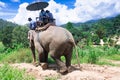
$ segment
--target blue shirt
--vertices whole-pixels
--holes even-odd
[[[48,12],[50,13],[46,13],[47,17],[50,17],[48,18],[53,19],[53,17],[52,13]]]
[[[36,26],[36,22],[31,21],[29,25],[29,28],[32,30],[36,30],[34,29],[38,26]]]
[[[46,13],[47,12],[43,11],[41,12],[40,12],[39,16],[39,20],[42,21],[44,20],[42,19],[46,17]]]
[[[41,17],[45,16],[46,11],[45,13],[45,11],[41,12],[40,11],[39,17]]]

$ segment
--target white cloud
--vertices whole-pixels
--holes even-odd
[[[76,2],[74,4],[75,8],[69,9],[67,6],[67,5],[60,4],[55,2],[54,0],[50,0],[49,2],[49,6],[46,9],[50,10],[53,13],[54,17],[56,20],[57,25],[64,24],[70,21],[71,22],[75,22],[75,23],[79,22],[83,22],[94,19],[98,19],[107,17],[114,16],[118,14],[120,14],[120,0],[76,0]],[[28,3],[24,3],[20,5],[18,11],[17,15],[12,19],[15,22],[20,24],[24,24],[27,23],[27,19],[28,17],[32,17],[34,19],[38,16],[39,12],[40,11],[33,12],[35,11],[27,11],[26,9],[26,5],[27,7]]]
[[[0,1],[0,9],[3,9],[1,8],[6,7],[6,4],[5,3]]]
[[[30,17],[34,19],[35,19],[35,15],[37,18],[38,14],[38,11],[27,11],[26,9],[26,5],[27,7],[28,3],[24,3],[20,5],[18,11],[18,12],[14,18],[13,19],[9,19],[9,21],[15,22],[15,23],[23,25],[29,22],[26,20]]]

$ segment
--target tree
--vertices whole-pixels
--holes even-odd
[[[68,22],[65,27],[66,27],[66,29],[70,30],[70,29],[74,28],[71,22]]]
[[[21,44],[25,47],[27,47],[28,46],[27,33],[29,29],[27,28],[29,27],[21,26],[17,26],[19,27],[15,27],[12,33],[12,42],[15,48],[15,46]]]
[[[12,48],[12,32],[14,28],[15,27],[10,26],[6,26],[5,28],[4,26],[1,36],[1,40],[3,44],[6,48]]]
[[[103,39],[103,38],[105,35],[105,27],[101,25],[95,25],[97,26],[97,30],[95,31],[99,38],[102,39]]]
[[[74,38],[76,43],[78,43],[80,40],[82,36],[82,35],[81,31],[77,28],[73,27],[72,23],[70,22],[69,21],[66,25],[66,29],[68,29],[72,34]]]
[[[120,34],[120,15],[118,16],[115,18],[114,18],[113,22],[114,20],[114,25],[113,23],[114,27],[113,25],[114,33],[118,35]]]
[[[81,25],[83,26],[82,29],[84,31],[89,31],[91,27],[90,24],[87,24],[85,23]]]

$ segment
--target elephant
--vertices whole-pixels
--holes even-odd
[[[72,35],[69,31],[64,28],[56,26],[52,26],[54,25],[50,26],[45,30],[43,31],[35,31],[31,30],[33,31],[28,34],[31,35],[32,35],[33,39],[30,41],[32,53],[33,55],[33,61],[36,62],[35,49],[36,49],[38,53],[39,63],[43,63],[43,62],[47,63],[48,61],[48,52],[52,58],[56,63],[58,66],[59,70],[61,73],[68,72],[68,70],[71,65],[72,52],[75,45],[75,43],[74,39]],[[61,56],[64,56],[65,58],[65,63],[61,60]]]

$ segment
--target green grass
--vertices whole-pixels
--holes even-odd
[[[86,46],[82,48],[77,47],[78,54],[80,62],[81,63],[87,63],[98,64],[102,64],[102,63],[106,64],[104,63],[108,64],[108,63],[101,61],[103,62],[99,61],[102,59],[115,60],[120,60],[120,49],[114,47],[100,46],[95,47],[91,46]],[[31,63],[32,61],[32,54],[30,48],[18,48],[14,50],[8,50],[6,54],[6,51],[5,53],[1,53],[0,56],[0,63],[7,63],[5,62],[10,63],[17,63],[15,62],[19,63],[24,62]],[[77,62],[75,49],[74,48],[72,58],[72,62],[70,63],[75,64],[77,63]],[[48,57],[48,62],[51,63],[55,63],[55,62],[49,55]],[[65,61],[65,58],[63,57],[61,57],[62,61],[66,62]],[[36,51],[36,56],[37,56],[36,58],[38,59],[38,54]]]
[[[107,65],[116,66],[120,66],[120,64],[111,63],[111,59],[113,61],[120,61],[120,54],[115,54],[108,56],[104,56],[100,58],[98,62],[95,64],[103,65]]]
[[[35,80],[35,78],[30,76],[30,75],[25,74],[25,70],[19,70],[10,66],[6,64],[0,67],[0,80]]]
[[[60,78],[59,74],[58,76],[57,76],[45,77],[45,80],[56,80]]]
[[[117,65],[107,61],[99,61],[95,64],[103,65],[107,65],[114,66],[119,66]]]
[[[81,63],[86,63],[99,64],[100,63],[101,64],[99,60],[101,59],[116,60],[120,60],[120,50],[114,47],[112,47],[102,46],[104,47],[100,46],[95,47],[91,46],[87,46],[83,48],[79,48],[77,49],[78,51],[79,58]],[[76,55],[75,49],[73,52],[73,57],[72,62],[73,64],[77,63],[76,57],[75,53]],[[108,64],[107,62],[103,62],[105,65],[105,63]]]
[[[77,47],[78,54],[80,62],[81,63],[89,63],[101,65],[107,65],[116,66],[120,66],[119,64],[114,64],[110,62],[109,61],[109,60],[113,60],[120,61],[120,49],[115,47],[99,46],[95,47],[91,46],[86,46],[82,48]],[[32,54],[30,48],[17,48],[13,50],[11,49],[6,50],[8,51],[4,51],[4,47],[0,41],[0,63],[19,63],[24,62],[31,63],[32,61]],[[13,68],[8,65],[3,65],[5,66],[0,67],[0,80],[34,80],[34,78],[32,77],[28,77],[30,76],[26,75],[24,69],[23,71],[19,71],[18,69]],[[77,64],[76,53],[74,48],[72,57],[72,61],[71,63],[73,64]],[[46,77],[45,80],[55,80],[58,78],[56,77]],[[48,62],[51,63],[55,63],[55,62],[49,55],[48,57]],[[61,59],[65,62],[65,59],[62,55]],[[38,54],[36,51],[36,57],[38,60]]]
[[[3,52],[5,47],[4,46],[1,41],[0,44],[0,54]]]
[[[120,54],[115,54],[113,55],[105,57],[108,59],[120,61]]]
[[[0,63],[13,63],[18,62],[16,63],[24,62],[28,62],[28,63],[32,62],[32,54],[29,48],[20,48],[20,49],[9,52],[11,53],[6,53],[0,54]]]

